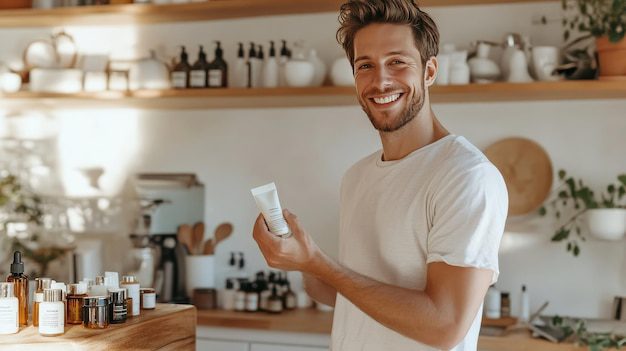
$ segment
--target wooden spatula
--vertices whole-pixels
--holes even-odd
[[[205,241],[203,249],[203,254],[207,255],[211,255],[215,253],[216,245],[230,236],[233,230],[232,224],[226,222],[219,225],[216,229],[214,233],[214,237]]]
[[[180,244],[185,248],[187,253],[189,254],[193,254],[192,237],[192,229],[190,225],[186,224],[183,224],[178,227],[177,238]]]
[[[192,246],[193,254],[202,254],[202,246],[204,237],[205,227],[203,222],[198,222],[193,225],[192,241]]]

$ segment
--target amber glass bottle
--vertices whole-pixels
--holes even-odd
[[[43,297],[44,289],[50,289],[52,280],[51,278],[36,278],[36,290],[34,294],[33,311],[32,321],[34,326],[39,326],[39,304],[43,301]]]
[[[83,305],[83,298],[87,296],[87,289],[86,284],[82,283],[76,284],[68,284],[68,292],[66,296],[67,312],[66,310],[67,320],[67,324],[81,324],[83,321],[82,311]]]
[[[21,260],[21,251],[15,251],[13,263],[11,264],[10,271],[12,273],[8,276],[6,281],[15,283],[14,287],[15,287],[14,291],[15,295],[18,299],[19,317],[19,324],[25,326],[28,322],[28,277],[23,274],[24,270],[24,264]]]

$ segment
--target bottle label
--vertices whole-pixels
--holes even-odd
[[[125,304],[114,304],[113,307],[113,320],[116,321],[126,320],[127,318],[127,310]]]
[[[206,72],[203,70],[194,70],[190,71],[190,87],[200,88],[204,88],[206,85]]]
[[[222,71],[220,70],[209,70],[208,73],[209,87],[221,87],[222,85]]]
[[[43,293],[35,293],[34,296],[34,302],[38,302],[39,303],[43,302]]]
[[[40,304],[39,322],[39,332],[43,334],[56,334],[64,332],[64,305],[62,302],[56,303],[44,303],[46,302]]]
[[[5,330],[9,331],[9,329],[16,329],[18,326],[18,305],[16,300],[15,303],[6,303],[0,304],[0,330]]]
[[[185,72],[172,72],[171,77],[172,87],[175,88],[187,88],[187,73]]]

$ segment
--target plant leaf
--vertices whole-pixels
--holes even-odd
[[[561,241],[565,239],[569,236],[570,232],[570,230],[568,230],[563,227],[561,227],[555,234],[552,238],[551,241],[556,242]]]
[[[545,207],[543,205],[539,210],[539,215],[541,216],[545,216],[547,213],[547,211]]]
[[[578,256],[580,252],[580,249],[578,245],[575,245],[573,251],[574,256]]]

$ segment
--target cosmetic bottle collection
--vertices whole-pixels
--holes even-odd
[[[56,336],[64,334],[66,325],[82,325],[89,329],[105,329],[111,324],[125,323],[127,319],[140,315],[142,309],[148,310],[157,308],[155,290],[150,288],[141,289],[137,277],[125,274],[119,281],[117,272],[105,272],[105,276],[96,276],[95,280],[87,279],[75,284],[67,284],[43,277],[35,278],[32,306],[32,324],[42,336]],[[21,326],[28,326],[28,313],[29,307],[28,276],[24,275],[24,264],[21,259],[21,251],[15,251],[10,269],[10,273],[5,282],[0,282],[0,335],[18,333]]]

